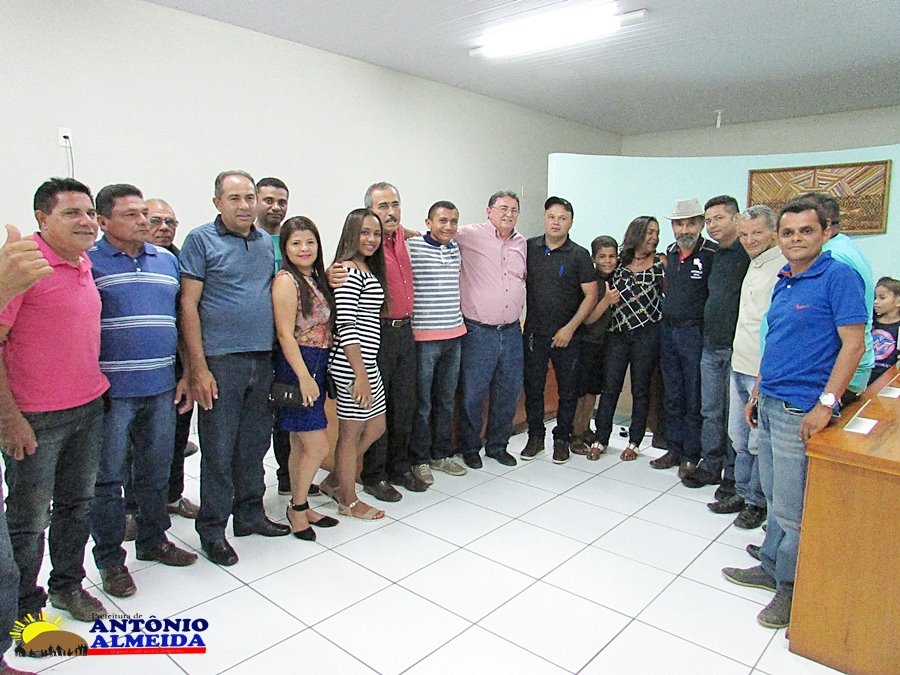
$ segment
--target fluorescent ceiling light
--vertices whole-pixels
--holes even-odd
[[[491,58],[515,56],[563,48],[595,40],[611,33],[623,26],[631,24],[644,18],[647,13],[646,8],[618,15],[617,3],[602,0],[572,5],[512,21],[487,31],[480,40],[481,45],[469,52]]]

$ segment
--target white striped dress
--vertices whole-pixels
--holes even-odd
[[[351,267],[348,271],[348,277],[344,284],[334,291],[336,305],[335,340],[331,356],[330,371],[338,389],[337,414],[339,419],[367,420],[385,412],[386,405],[384,388],[376,360],[380,342],[380,312],[384,299],[384,290],[376,277],[371,272],[364,272]],[[366,410],[362,409],[357,405],[348,389],[354,380],[354,374],[342,347],[359,343],[362,358],[366,369],[372,393],[372,407]]]

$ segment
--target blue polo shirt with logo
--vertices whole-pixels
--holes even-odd
[[[842,344],[837,329],[842,326],[866,323],[868,319],[863,283],[859,275],[847,265],[834,259],[827,250],[804,272],[791,276],[789,264],[781,270],[773,291],[772,300],[768,313],[768,332],[760,369],[760,391],[806,412],[815,406],[830,376]]]
[[[253,225],[246,237],[229,230],[218,215],[216,220],[196,228],[189,233],[182,247],[179,259],[182,277],[202,281],[204,285],[199,304],[203,348],[206,356],[210,356],[271,350],[274,338],[274,324],[271,294],[271,286],[275,264],[272,237]]]
[[[154,396],[174,389],[176,383],[174,363],[177,345],[176,298],[179,288],[179,271],[177,259],[168,251],[148,243],[136,258],[118,250],[104,237],[86,252],[91,259],[93,276],[102,301],[100,368],[110,382],[109,395],[114,398]]]

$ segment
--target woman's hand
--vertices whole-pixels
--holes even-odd
[[[372,393],[370,384],[367,377],[357,378],[351,388],[351,393],[356,404],[362,409],[366,410],[372,408]]]
[[[311,407],[320,396],[320,392],[317,384],[312,376],[308,374],[299,377],[299,386],[302,402],[305,407]]]

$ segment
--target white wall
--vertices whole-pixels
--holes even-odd
[[[96,190],[110,182],[132,182],[150,196],[167,198],[181,221],[179,242],[191,228],[213,218],[212,185],[216,173],[227,168],[245,168],[257,177],[272,175],[283,178],[291,189],[290,215],[310,215],[324,232],[326,260],[330,260],[346,212],[361,205],[364,189],[375,180],[390,180],[402,190],[405,225],[420,226],[428,206],[438,199],[451,199],[460,207],[462,222],[483,220],[487,197],[497,189],[517,189],[523,196],[522,228],[528,233],[538,232],[547,183],[547,155],[553,152],[619,153],[619,137],[481,96],[224,24],[135,0],[64,2],[0,0],[0,93],[0,176],[4,199],[2,219],[33,231],[32,196],[37,185],[49,176],[66,172],[65,150],[57,146],[57,126],[72,127],[77,177]]]
[[[705,128],[647,134],[622,137],[621,154],[631,156],[703,156],[772,154],[825,151],[896,144],[900,141],[900,106],[755,123],[730,125],[726,122],[721,129],[715,129],[713,124]]]

